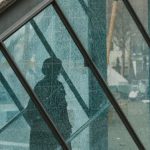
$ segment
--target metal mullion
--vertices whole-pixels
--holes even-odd
[[[87,106],[82,98],[76,88],[73,84],[71,80],[67,74],[64,68],[62,68],[61,73],[68,85],[72,91],[74,95],[77,99],[79,103],[88,117],[89,117],[89,110]],[[32,20],[34,19],[30,20],[30,22],[33,28],[40,40],[50,56],[52,57],[56,57],[56,56],[49,44],[41,31],[34,20]]]
[[[88,127],[89,127],[91,123],[97,119],[99,117],[100,118],[102,114],[103,116],[103,112],[104,114],[107,110],[108,112],[108,109],[110,105],[111,104],[107,104],[105,105],[93,116],[79,128],[65,141],[68,143],[70,143],[72,141],[81,133]],[[59,148],[58,150],[60,150]]]
[[[132,6],[128,0],[122,0],[127,9],[131,16],[137,26],[143,37],[147,44],[148,44],[148,45],[150,49],[150,39],[149,35],[146,31],[144,27],[136,13]]]
[[[132,6],[128,0],[122,0],[125,6],[133,19],[138,28],[142,35],[148,46],[150,47],[150,39],[149,35],[146,31],[144,27],[136,13]],[[88,8],[83,0],[78,0],[82,7],[85,12],[88,16],[89,17],[89,15],[88,15],[89,13],[87,12],[91,10],[88,10]]]
[[[87,52],[80,41],[76,34],[69,23],[67,19],[64,15],[62,11],[58,5],[56,1],[55,0],[52,4],[54,8],[64,25],[72,38],[76,45],[79,49],[80,52],[83,56],[86,62],[93,73],[93,74],[96,78],[99,84],[102,88],[108,99],[116,111],[118,115],[122,121],[132,138],[137,146],[140,150],[145,150],[145,148],[144,146],[137,135],[127,118],[117,102],[114,97],[112,93],[103,79],[96,67],[89,56]]]
[[[45,0],[43,1],[39,4],[32,10],[20,19],[12,26],[10,28],[0,35],[0,41],[4,41],[15,32],[18,30],[30,20],[40,13],[43,9],[47,8],[54,0]]]
[[[56,127],[46,111],[42,104],[37,97],[28,83],[15,63],[8,52],[7,49],[1,41],[0,44],[0,49],[2,53],[8,62],[10,66],[11,67],[18,78],[20,82],[25,89],[28,94],[31,98],[33,102],[37,108],[43,118],[43,119],[48,126],[50,130],[51,130],[53,134],[60,144],[64,150],[69,150],[69,149],[65,141]]]
[[[63,77],[64,77],[65,80],[77,99],[79,103],[85,112],[88,117],[89,117],[89,110],[82,98],[75,87],[65,71],[63,67],[62,73],[61,71]],[[30,22],[38,36],[45,47],[47,51],[51,57],[56,57],[49,44],[46,40],[44,36],[38,27],[34,20],[31,20]],[[10,96],[13,100],[16,105],[21,112],[24,109],[17,97],[7,82],[3,76],[1,72],[0,73],[0,79],[3,85],[7,91]],[[0,133],[8,127],[6,126],[8,126],[17,119],[19,115],[17,116],[16,116],[11,120],[3,127],[0,129]]]

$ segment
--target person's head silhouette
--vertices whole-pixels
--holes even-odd
[[[42,71],[43,74],[48,77],[54,77],[54,78],[58,76],[60,72],[62,67],[62,63],[60,59],[56,58],[49,58],[47,59],[43,62]]]

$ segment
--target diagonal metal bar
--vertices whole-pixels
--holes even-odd
[[[4,77],[0,71],[0,80],[2,84],[8,93],[9,95],[12,99],[17,107],[18,107],[19,111],[22,111],[24,108],[22,105],[14,92]]]
[[[131,16],[137,26],[143,37],[149,47],[150,47],[150,38],[148,32],[147,33],[143,25],[135,11],[129,1],[130,0],[122,0],[124,4]],[[92,10],[90,10],[84,1],[85,0],[78,0],[80,4],[82,7],[82,8],[85,12],[91,21],[92,24],[92,20],[90,18],[91,14],[93,14]]]
[[[1,128],[0,129],[0,133],[4,131],[6,129],[15,121],[19,118],[24,111],[25,110],[20,101],[9,84],[3,75],[1,71],[0,73],[0,80],[3,86],[13,101],[14,103],[17,107],[20,112],[16,115],[10,120]],[[16,40],[12,43],[14,44],[15,41],[15,43],[19,40]],[[27,120],[26,116],[24,116],[24,119]]]
[[[49,1],[43,3],[38,6],[31,12],[24,17],[16,23],[16,25],[12,28],[11,28],[10,32],[8,29],[8,32],[4,33],[4,34],[1,39],[2,40],[4,41],[5,40],[17,30],[23,26],[25,24],[32,18],[39,13],[48,6],[49,6],[49,4],[53,1],[51,0],[51,1],[47,2]],[[82,98],[75,87],[74,86],[72,82],[68,76],[64,69],[62,70],[62,74],[65,80],[68,84],[70,88],[74,94],[78,101],[81,106],[89,118],[89,110],[87,106]],[[10,93],[9,94],[13,99],[15,103],[20,111],[23,110],[23,106],[21,106],[21,104],[13,91],[7,82],[4,78],[5,77],[1,76],[6,89],[8,90],[6,91]],[[49,54],[51,54],[51,56],[55,55],[52,50],[50,46],[46,40],[44,36],[40,36],[41,34],[43,35],[41,31],[39,33],[38,27],[37,29],[35,25],[35,28],[34,28],[36,32],[39,37],[44,37],[43,39],[45,40],[41,40]],[[8,123],[8,127],[10,123],[11,125],[11,121]],[[4,130],[7,126],[7,123],[6,126],[5,125]],[[15,120],[14,117],[12,120]],[[2,75],[1,73],[0,75]]]
[[[2,53],[8,62],[10,66],[13,70],[16,75],[20,81],[22,85],[25,89],[27,93],[28,93],[32,100],[35,105],[43,118],[43,119],[48,126],[50,130],[51,130],[53,134],[60,144],[64,150],[69,150],[69,149],[65,141],[56,127],[46,111],[42,104],[39,100],[26,80],[17,66],[11,57],[7,50],[7,49],[1,41],[0,44],[0,49]]]
[[[143,144],[137,135],[127,118],[120,107],[112,93],[103,79],[96,67],[92,61],[90,57],[75,33],[68,21],[64,15],[62,11],[58,5],[56,1],[55,0],[52,4],[54,8],[64,25],[72,38],[76,45],[79,49],[80,52],[83,56],[90,69],[93,73],[93,74],[96,78],[99,84],[102,88],[102,89],[106,95],[108,99],[116,111],[118,115],[122,121],[132,138],[137,146],[140,150],[145,150],[145,148]]]
[[[107,111],[110,105],[111,104],[106,104],[101,108],[103,109],[101,109],[91,118],[79,128],[76,132],[72,134],[70,138],[68,138],[66,142],[68,143],[72,141],[81,133],[96,119],[102,115],[105,111]],[[13,123],[21,117],[26,110],[25,108],[23,111],[19,113],[15,116],[5,125],[0,129],[0,135],[4,130],[5,132],[5,128],[6,129]],[[61,149],[60,147],[57,149]]]
[[[132,6],[128,0],[122,0],[126,7],[131,16],[138,28],[142,35],[149,47],[150,49],[150,39],[149,35],[146,31],[143,25],[137,15],[135,11]]]
[[[106,110],[107,112],[110,105],[110,103],[108,104],[109,103],[105,104],[106,105],[102,106],[101,110],[100,108],[99,111],[86,122],[77,130],[67,139],[67,143],[71,142],[72,141],[81,133],[88,127],[89,127],[89,125],[99,117],[100,119],[101,115],[103,115],[104,112],[105,114]],[[60,150],[60,148],[57,149]]]
[[[74,95],[83,109],[89,118],[89,110],[87,106],[82,98],[76,88],[73,84],[71,80],[67,74],[64,68],[63,67],[61,73],[68,85],[72,91]],[[51,47],[49,44],[41,31],[34,20],[32,20],[34,19],[30,20],[30,22],[33,28],[41,41],[47,51],[51,57],[56,57],[56,56]]]
[[[101,117],[101,115],[107,111],[108,111],[108,109],[110,105],[110,103],[108,104],[109,103],[105,104],[102,108],[100,108],[98,112],[95,112],[97,113],[93,116],[79,128],[76,132],[72,134],[70,138],[67,139],[67,142],[70,142],[74,139],[84,130],[94,121],[99,117]]]
[[[106,104],[93,116],[85,123],[74,133],[71,135],[72,136],[68,138],[66,142],[68,143],[72,141],[74,139],[83,131],[96,119],[102,115],[106,110],[107,112],[108,107],[109,109],[110,104]],[[5,128],[6,129],[14,122],[23,115],[23,114],[26,110],[25,108],[24,110],[20,112],[16,115],[5,125],[0,129],[0,135],[4,130],[5,132]]]
[[[130,0],[122,0],[127,9],[131,16],[138,28],[146,42],[149,47],[150,47],[150,39],[149,35],[146,31],[144,27],[136,13],[129,1]],[[90,19],[91,14],[93,14],[93,12],[87,7],[86,3],[82,0],[78,0],[82,7],[85,12],[88,16]]]
[[[41,11],[49,6],[54,0],[43,0],[40,4],[36,6],[33,10],[28,13],[19,20],[11,27],[1,35],[0,36],[0,41],[4,41],[5,40],[15,32],[18,30],[31,19],[41,12]]]
[[[4,77],[2,73],[0,71],[0,80],[4,88],[5,88],[9,95],[12,99],[15,104],[18,108],[20,112],[16,115],[8,122],[6,123],[8,124],[4,125],[1,129],[0,127],[0,133],[1,133],[10,126],[13,122],[19,118],[24,111],[24,108],[20,102],[18,98],[10,86],[7,81]]]

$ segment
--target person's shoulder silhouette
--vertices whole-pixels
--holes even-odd
[[[35,89],[34,87],[35,93],[37,93],[39,96],[41,92],[43,96],[45,96],[43,95],[47,93],[43,93],[47,91],[45,90],[51,89],[51,90],[55,88],[55,87],[61,85],[59,84],[63,85],[57,80],[57,78],[60,73],[62,67],[62,63],[60,59],[56,58],[50,58],[46,59],[43,63],[42,70],[43,75],[44,73],[44,78],[36,84]]]

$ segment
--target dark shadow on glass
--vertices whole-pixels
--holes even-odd
[[[79,103],[85,112],[88,117],[89,117],[89,110],[87,106],[82,98],[73,84],[71,80],[64,69],[63,67],[61,70],[61,73],[68,85],[77,99]],[[51,57],[56,57],[51,47],[47,41],[43,34],[33,19],[31,20],[30,21],[30,22],[33,28],[41,41],[48,53]]]
[[[42,68],[42,73],[44,74],[44,78],[40,81],[38,82],[34,88],[34,91],[41,102],[46,109],[47,112],[52,119],[56,126],[60,131],[65,140],[69,138],[72,132],[72,127],[69,121],[69,119],[67,109],[67,103],[65,97],[66,93],[65,92],[64,86],[62,84],[57,78],[60,73],[62,68],[62,64],[60,59],[55,58],[49,58],[44,61]],[[56,149],[58,147],[58,143],[56,139],[54,138],[53,134],[49,134],[48,131],[49,130],[46,125],[42,122],[42,119],[35,107],[32,101],[30,100],[26,109],[25,117],[29,119],[27,121],[31,128],[30,139],[30,150],[39,150],[37,149],[47,150],[51,149],[52,150]],[[71,145],[69,142],[69,146],[71,150]]]

